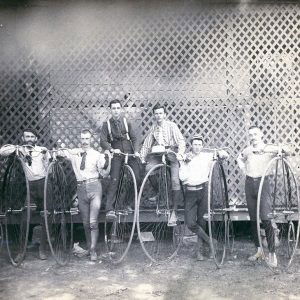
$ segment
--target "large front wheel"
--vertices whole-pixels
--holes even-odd
[[[56,261],[60,265],[65,265],[68,261],[70,257],[73,241],[73,228],[72,215],[70,209],[70,198],[67,189],[67,182],[65,174],[61,165],[59,162],[52,162],[49,166],[45,181],[44,194],[44,208],[43,215],[45,222],[47,237],[51,252]]]
[[[227,186],[225,174],[223,167],[218,160],[214,161],[210,171],[208,186],[208,224],[210,240],[210,245],[212,253],[216,266],[219,267],[223,264],[225,256],[226,250],[226,245],[229,238],[229,232],[228,203],[228,199]]]
[[[29,184],[24,170],[23,163],[19,157],[15,156],[9,158],[8,166],[5,172],[2,189],[4,202],[5,222],[6,241],[8,253],[11,263],[15,266],[19,266],[24,259],[28,240],[30,216],[30,197]]]
[[[138,197],[138,203],[137,226],[139,239],[143,250],[149,259],[153,262],[160,262],[172,259],[176,255],[182,240],[181,236],[182,232],[180,228],[168,226],[168,221],[172,212],[170,208],[168,184],[167,181],[167,177],[168,167],[164,164],[158,164],[148,171],[144,179],[141,186]],[[153,193],[153,187],[155,192]]]
[[[298,244],[299,234],[299,196],[298,183],[289,163],[284,157],[274,157],[269,163],[261,180],[258,193],[257,214],[257,226],[259,243],[266,261],[268,264],[268,253],[276,252],[278,267],[287,268],[291,265]],[[296,226],[292,222],[295,221]]]
[[[105,220],[105,241],[108,254],[111,261],[116,264],[121,262],[124,259],[128,252],[132,241],[135,229],[137,210],[137,185],[134,173],[132,169],[129,165],[124,165],[122,168],[120,179],[116,195],[115,207],[116,219],[112,220]]]

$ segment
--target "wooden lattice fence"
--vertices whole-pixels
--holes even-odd
[[[112,98],[122,98],[130,91],[131,97],[124,101],[125,110],[129,117],[135,119],[142,138],[151,125],[151,108],[158,102],[164,103],[167,108],[169,118],[177,123],[188,142],[192,134],[199,133],[203,135],[208,146],[229,146],[235,157],[247,143],[246,129],[253,122],[262,127],[267,142],[291,142],[300,145],[300,127],[299,54],[300,10],[298,4],[252,4],[203,6],[200,1],[193,4],[183,6],[180,2],[167,2],[163,4],[145,2],[139,6],[132,3],[116,5],[111,7],[100,1],[93,6],[81,7],[78,15],[74,16],[74,8],[68,7],[61,13],[59,5],[48,1],[48,5],[14,9],[1,7],[0,48],[1,53],[0,76],[0,104],[1,144],[19,142],[21,129],[28,126],[37,128],[41,143],[50,148],[59,140],[71,148],[78,144],[79,131],[83,127],[91,128],[95,132],[94,147],[99,148],[99,131],[102,123],[108,116],[107,105]],[[243,178],[233,156],[227,166],[231,200],[244,201]],[[292,164],[299,174],[299,151],[295,149],[297,156],[292,158]]]

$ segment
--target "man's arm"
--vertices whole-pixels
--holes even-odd
[[[138,153],[139,149],[139,139],[135,128],[130,121],[129,123],[128,121],[128,131],[130,139],[131,139],[134,153]]]
[[[178,146],[178,155],[182,157],[184,157],[183,156],[185,152],[186,145],[185,140],[177,125],[176,126],[175,122],[172,128],[173,128],[173,136],[177,146]]]
[[[239,167],[244,175],[246,175],[246,167],[245,163],[247,158],[246,159],[245,152],[246,151],[242,151],[238,156],[237,158],[237,162]]]
[[[152,132],[150,132],[145,139],[142,146],[140,153],[140,157],[142,162],[144,163],[147,155],[149,153],[152,146],[153,140],[153,136]]]
[[[16,146],[12,145],[7,145],[9,146],[2,146],[0,149],[0,156],[8,156],[13,153],[16,149]]]
[[[109,134],[108,129],[107,122],[103,122],[100,135],[100,145],[103,150],[107,150],[111,151],[113,149],[109,141],[108,142]]]
[[[97,167],[99,174],[103,177],[107,177],[109,175],[111,167],[111,154],[107,149],[104,154],[100,154],[97,163]],[[107,169],[104,169],[106,161],[105,159],[105,153],[108,156],[108,164],[106,168]]]

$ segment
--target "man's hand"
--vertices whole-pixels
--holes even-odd
[[[140,158],[140,153],[138,152],[134,152],[135,157]]]
[[[121,150],[119,149],[111,149],[111,153],[118,154],[122,153],[121,152]]]
[[[176,157],[178,161],[183,161],[184,159],[184,155],[179,153],[176,153]]]

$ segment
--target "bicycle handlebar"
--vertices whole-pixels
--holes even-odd
[[[30,154],[34,157],[38,156],[41,152],[41,154],[46,154],[49,150],[43,146],[41,150],[39,150],[35,149],[35,147],[31,145],[28,144],[20,145],[6,144],[1,147],[3,148],[13,147],[15,148],[12,153],[15,152],[16,152],[17,157],[18,155],[19,157],[21,152],[23,154],[21,155],[26,155],[29,153],[23,153],[22,149],[29,148],[32,153]],[[36,155],[32,154],[35,153]]]

